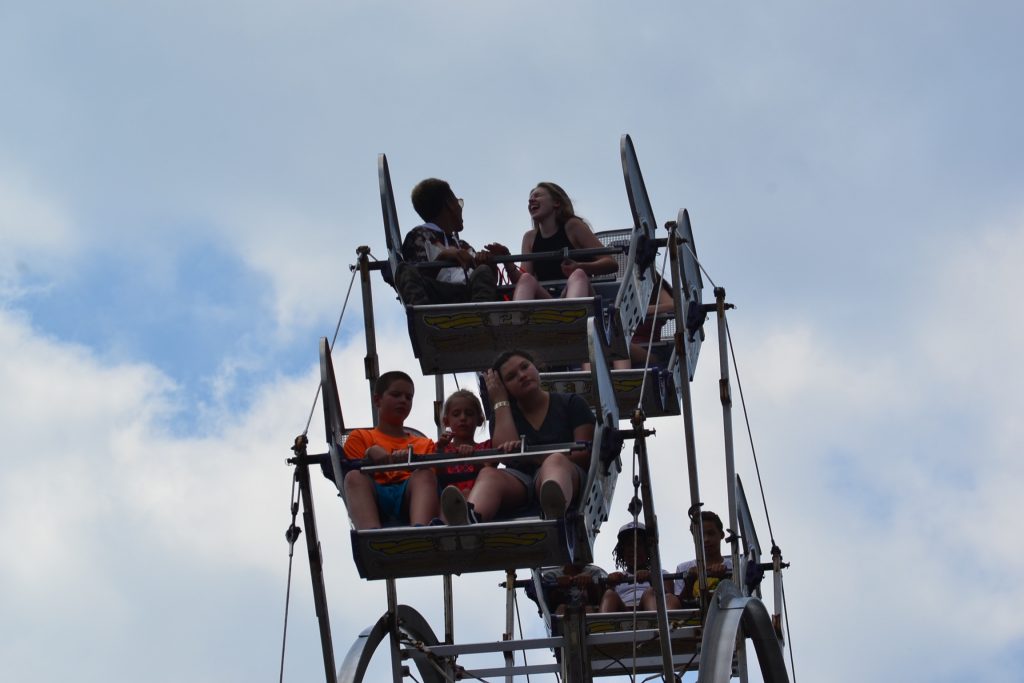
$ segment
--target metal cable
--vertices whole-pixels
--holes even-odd
[[[763,507],[766,517],[767,524],[772,545],[777,546],[774,537],[764,489],[753,439],[747,410],[738,366],[736,360],[734,347],[731,336],[731,332],[727,319],[725,325],[727,337],[738,389],[752,455],[762,500]]]
[[[683,245],[691,255],[701,271],[702,271],[708,280],[711,284],[713,288],[717,286],[713,279],[700,261],[697,257],[695,253],[688,243],[684,241],[682,243]]]
[[[746,428],[757,478],[770,539],[773,547],[777,547],[774,535],[763,482],[757,457],[739,369],[735,353],[735,349],[728,320],[726,319],[725,326],[730,355],[738,389]],[[783,609],[787,635],[789,642],[790,667],[793,675],[793,683],[796,683],[796,675],[791,636],[788,617],[788,609],[783,582],[782,593]],[[699,267],[713,287],[717,287],[713,279],[691,248],[689,244],[683,243]]]
[[[350,280],[344,301],[329,348],[332,353],[343,320],[358,268],[353,265],[349,265],[352,272],[352,277]],[[307,435],[320,393],[321,389],[320,383],[318,383],[305,428],[302,433],[303,437]]]
[[[763,484],[755,449],[739,371],[735,355],[735,351],[727,318],[725,323],[727,338],[740,397],[745,422],[761,495],[772,545],[776,545],[774,537]],[[713,287],[717,287],[715,282],[687,242],[682,242],[685,247]]]
[[[641,408],[643,400],[651,353],[654,341],[657,318],[657,313],[655,313],[655,318],[652,322],[651,327],[651,332],[648,339],[643,370],[642,381],[638,401],[637,410]],[[656,285],[660,291],[664,276],[664,272],[668,255],[667,248],[663,256],[662,265],[659,274],[659,281]],[[630,349],[627,348],[627,354]]]
[[[521,620],[521,616],[518,603],[518,592],[513,592],[513,600],[514,608],[519,629],[519,633],[520,641],[524,639],[523,630]],[[527,653],[526,649],[522,649],[524,667],[528,666]],[[526,673],[527,683],[529,683],[530,679],[529,673]]]
[[[443,667],[438,663],[441,659],[428,650],[422,641],[412,640],[405,632],[399,632],[399,638],[402,645],[415,649],[422,653],[426,656],[426,661],[447,681],[454,683],[456,679],[448,675]]]
[[[640,600],[636,600],[637,584],[637,572],[636,561],[639,535],[637,531],[638,520],[641,509],[641,505],[631,505],[631,510],[633,521],[633,572],[632,570],[634,604],[632,606],[632,671],[627,673],[630,677],[631,682],[635,683],[637,671],[637,649],[638,645],[636,629],[637,623],[637,614]],[[639,443],[635,441],[632,459],[632,467],[634,492],[633,501],[638,500],[640,482],[637,472],[637,466]]]
[[[788,607],[786,601],[784,583],[784,578],[780,576],[780,582],[783,605],[783,614],[785,621],[786,632],[789,645],[790,666],[793,678],[793,683],[797,682],[793,652],[793,642],[789,624],[788,613]]]
[[[292,511],[292,522],[289,528],[287,537],[289,541],[289,552],[288,569],[286,585],[286,597],[282,641],[279,682],[283,683],[283,679],[287,633],[288,620],[290,601],[290,593],[293,563],[295,539],[296,541],[299,534],[293,532],[297,515],[298,505],[296,493],[297,488],[298,476],[296,475],[293,480],[290,504],[290,508]]]

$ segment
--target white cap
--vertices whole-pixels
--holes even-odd
[[[636,531],[645,532],[645,527],[643,523],[638,521],[632,521],[622,526],[619,530],[617,536],[621,536],[623,534],[627,532],[635,529]]]

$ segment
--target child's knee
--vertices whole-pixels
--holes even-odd
[[[531,273],[522,273],[516,285],[515,292],[532,291],[537,285],[537,280]]]
[[[362,490],[369,490],[372,486],[372,482],[369,477],[357,470],[352,470],[345,475],[343,482],[346,492]]]
[[[565,453],[558,452],[552,454],[545,458],[541,466],[540,470],[546,474],[569,470],[573,465]]]
[[[578,284],[589,285],[590,280],[588,274],[581,268],[579,268],[572,272],[567,280],[567,283],[574,283]]]

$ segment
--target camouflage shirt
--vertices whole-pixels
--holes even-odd
[[[454,247],[468,250],[472,254],[476,253],[466,241],[459,239],[457,235],[447,236],[438,226],[428,223],[411,229],[403,241],[401,252],[404,260],[409,263],[427,262],[437,260],[437,255],[442,250],[448,247]],[[463,283],[467,281],[467,273],[459,265],[447,268],[425,269],[424,275],[448,282]]]

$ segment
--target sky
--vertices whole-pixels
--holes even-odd
[[[318,383],[317,340],[333,334],[359,244],[385,255],[376,172],[377,153],[388,154],[403,229],[417,224],[407,193],[424,176],[443,177],[465,201],[466,240],[516,245],[527,226],[526,195],[539,180],[559,182],[595,230],[630,226],[619,160],[619,135],[632,135],[658,222],[689,209],[701,262],[734,305],[730,326],[775,539],[791,566],[785,577],[797,680],[1019,681],[1024,658],[1024,555],[1017,497],[1024,484],[1019,388],[1024,327],[1015,302],[1024,292],[1024,146],[1019,75],[1024,9],[1016,2],[784,2],[762,5],[653,0],[645,3],[434,0],[244,2],[7,2],[0,4],[0,430],[4,443],[0,481],[0,661],[9,681],[266,681],[278,675],[288,566],[289,446],[305,428]],[[336,657],[385,610],[383,584],[360,581],[352,565],[345,512],[327,480],[314,484]],[[689,559],[680,423],[663,419],[651,447],[665,565]],[[723,509],[725,497],[715,336],[708,336],[694,386],[701,493],[709,509]],[[287,681],[323,679],[305,552],[296,548],[285,671]],[[419,374],[393,294],[377,279],[373,290],[381,367],[413,369],[421,393],[409,423],[429,430],[431,382]],[[334,358],[348,424],[368,423],[361,303],[354,295],[342,320]],[[500,575],[456,579],[456,635],[471,640],[499,639],[504,622]],[[437,579],[401,581],[398,597],[439,623]],[[737,467],[754,499],[755,468],[737,404]],[[621,485],[609,529],[626,520],[629,486]],[[313,452],[324,448],[319,405],[309,430]],[[598,539],[598,562],[611,568],[611,538]],[[528,635],[543,631],[526,605],[522,624]],[[767,518],[755,499],[755,519],[767,544]]]

